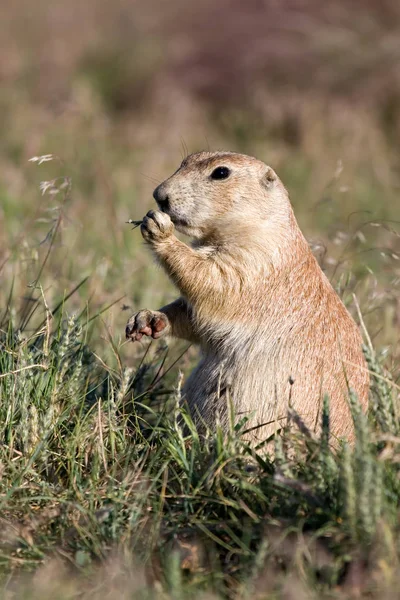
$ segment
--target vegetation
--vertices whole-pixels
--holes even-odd
[[[89,319],[49,310],[43,294],[46,315],[44,324],[33,332],[13,328],[12,320],[3,323],[0,378],[1,470],[0,490],[2,531],[0,542],[5,589],[33,597],[104,597],[117,593],[124,597],[192,597],[202,590],[221,596],[296,597],[299,591],[329,596],[333,588],[379,590],[390,588],[396,578],[398,505],[400,500],[398,419],[395,386],[371,346],[365,348],[372,376],[370,421],[361,411],[356,397],[349,397],[356,433],[354,447],[344,443],[334,452],[329,445],[329,401],[326,397],[321,416],[323,428],[319,438],[308,431],[297,414],[291,412],[291,420],[299,427],[293,432],[277,430],[274,446],[250,448],[242,438],[246,418],[226,434],[219,430],[200,438],[185,410],[179,409],[181,375],[171,391],[166,347],[157,352],[150,361],[139,360],[135,368],[124,367],[117,348],[113,345],[118,368],[107,367],[88,346]],[[21,583],[21,570],[37,570],[32,580],[26,574]],[[163,410],[155,401],[168,395]]]
[[[328,18],[316,2],[308,2],[298,31],[298,20],[284,2],[276,6],[273,20],[260,14],[262,2],[237,3],[237,12],[226,22],[225,1],[198,3],[192,13],[181,0],[166,4],[169,14],[150,0],[140,11],[129,0],[52,2],[36,1],[34,13],[26,0],[18,0],[3,7],[0,28],[2,46],[0,116],[0,590],[3,598],[277,598],[396,597],[398,585],[400,472],[399,391],[400,263],[397,62],[400,15],[394,3],[337,3]],[[325,398],[320,438],[307,431],[298,415],[291,413],[294,431],[280,431],[267,447],[250,448],[244,440],[245,420],[225,435],[220,430],[200,439],[184,408],[178,410],[181,385],[197,353],[182,342],[126,344],[123,331],[128,318],[137,308],[157,308],[177,294],[151,260],[138,231],[126,222],[139,220],[152,205],[152,188],[178,166],[183,154],[210,146],[255,154],[275,168],[289,189],[298,219],[327,275],[362,327],[372,383],[369,417],[360,412],[356,398],[349,394],[357,441],[333,450],[329,443],[329,401]],[[225,19],[223,47],[217,34],[209,32],[208,23]],[[174,50],[189,30],[194,32],[182,55]],[[267,43],[281,26],[280,45]],[[228,53],[230,34],[236,41],[234,54]],[[305,86],[303,73],[316,74]]]

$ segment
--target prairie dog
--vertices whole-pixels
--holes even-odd
[[[252,441],[263,441],[285,422],[288,406],[292,406],[311,430],[319,429],[322,400],[326,393],[330,398],[332,436],[352,439],[353,429],[348,403],[348,388],[355,391],[365,410],[368,402],[369,378],[361,347],[362,341],[358,328],[316,261],[296,221],[286,189],[272,168],[255,158],[230,152],[200,152],[187,157],[175,173],[155,189],[153,195],[160,210],[147,212],[140,231],[156,257],[181,294],[178,299],[156,311],[143,309],[131,317],[126,328],[127,338],[138,341],[144,335],[156,338],[167,335],[183,338],[201,345],[202,358],[184,386],[183,395],[195,420],[213,427],[217,413],[223,426],[228,427],[228,397],[233,403],[238,420],[247,415],[247,437]],[[194,243],[189,247],[174,235],[174,228],[192,237]]]

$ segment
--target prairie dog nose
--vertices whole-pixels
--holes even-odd
[[[168,210],[169,206],[169,197],[165,190],[165,188],[162,183],[153,191],[153,196],[161,210],[164,211]]]

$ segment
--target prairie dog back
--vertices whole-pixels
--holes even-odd
[[[355,390],[365,410],[368,400],[369,378],[361,348],[362,341],[357,326],[320,268],[298,226],[285,188],[273,169],[255,158],[229,152],[202,152],[188,156],[177,171],[153,191],[159,210],[147,213],[141,227],[142,235],[181,294],[177,300],[157,311],[143,310],[133,315],[126,328],[127,337],[136,341],[146,334],[156,338],[166,335],[175,335],[199,344],[202,350],[202,358],[184,386],[183,394],[195,419],[213,428],[218,412],[220,422],[227,424],[228,398],[233,401],[238,418],[248,417],[249,438],[262,441],[285,421],[289,404],[297,411],[310,429],[318,429],[323,395],[329,394],[331,409],[331,431],[334,436],[352,437],[352,423],[347,400],[349,387]],[[175,228],[193,238],[192,247],[187,246],[174,235]]]

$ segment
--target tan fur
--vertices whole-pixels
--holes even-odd
[[[150,245],[157,259],[180,291],[181,298],[157,311],[141,311],[132,317],[127,326],[127,336],[134,340],[148,334],[156,338],[168,334],[196,342],[201,346],[202,359],[184,386],[184,396],[195,418],[213,427],[218,413],[221,422],[227,426],[227,397],[233,401],[237,417],[248,416],[250,420],[246,427],[255,429],[247,436],[261,441],[275,431],[277,419],[282,424],[290,404],[313,431],[319,426],[322,397],[329,393],[331,408],[331,431],[334,436],[352,437],[352,424],[348,406],[348,388],[354,389],[363,406],[367,408],[369,379],[361,349],[362,340],[356,325],[320,268],[298,226],[285,188],[272,169],[255,158],[228,152],[203,152],[189,156],[175,173],[154,191],[162,211],[149,211],[141,227],[143,237]],[[230,169],[228,179],[215,180],[210,177],[213,170],[221,165]],[[191,248],[174,235],[174,227],[195,238]]]

